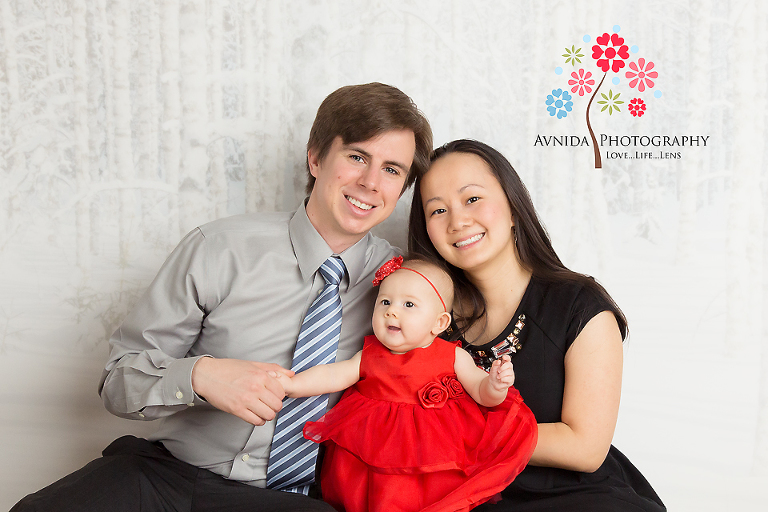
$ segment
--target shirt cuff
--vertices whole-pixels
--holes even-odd
[[[207,403],[193,391],[191,380],[192,371],[194,366],[201,357],[212,357],[207,355],[199,356],[177,359],[168,365],[165,378],[163,380],[163,402],[165,406],[176,405],[186,405],[190,406]]]

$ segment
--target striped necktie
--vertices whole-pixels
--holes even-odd
[[[328,394],[311,397],[285,399],[278,417],[272,441],[267,473],[267,488],[277,489],[307,494],[310,485],[314,480],[318,444],[304,438],[302,431],[306,421],[317,421],[326,411]],[[318,269],[326,283],[320,294],[312,303],[303,320],[295,350],[291,369],[296,373],[316,365],[335,362],[341,329],[342,317],[342,305],[339,293],[339,285],[345,270],[342,259],[331,256]]]

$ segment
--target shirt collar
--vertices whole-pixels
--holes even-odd
[[[334,254],[332,250],[311,223],[306,213],[305,207],[306,201],[302,202],[289,223],[289,235],[303,281],[307,281],[312,278],[324,261]],[[357,284],[362,277],[365,265],[367,249],[372,236],[368,232],[362,239],[338,255],[344,263],[349,279],[348,283]]]

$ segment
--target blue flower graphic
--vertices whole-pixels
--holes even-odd
[[[551,116],[555,116],[559,119],[565,118],[568,112],[572,111],[573,106],[572,97],[568,92],[561,89],[554,89],[550,95],[547,95],[546,105],[548,106],[547,110]]]

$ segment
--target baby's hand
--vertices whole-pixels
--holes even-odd
[[[492,387],[498,391],[505,391],[514,384],[515,376],[511,359],[508,355],[504,355],[501,359],[498,359],[493,362],[489,373],[489,381]]]
[[[270,375],[276,379],[282,386],[284,390],[286,396],[290,396],[292,389],[292,383],[291,378],[286,375],[282,373],[270,371]]]

